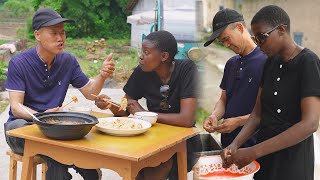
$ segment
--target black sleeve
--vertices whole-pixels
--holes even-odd
[[[143,79],[143,73],[140,67],[138,67],[140,66],[136,67],[134,71],[131,75],[123,89],[126,94],[132,98],[136,100],[141,99],[143,96],[143,91],[144,91],[142,82],[144,82]]]
[[[301,97],[316,96],[320,96],[320,62],[318,56],[310,51],[303,56],[303,63],[301,67],[302,68],[301,77]]]
[[[182,71],[181,72],[181,91],[180,95],[181,99],[190,98],[196,98],[198,93],[198,84],[199,80],[198,71],[196,66],[193,61],[189,61],[188,59],[189,62],[185,64]]]

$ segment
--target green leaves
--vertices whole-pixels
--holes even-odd
[[[66,25],[67,36],[75,38],[87,37],[106,38],[128,38],[130,31],[130,26],[126,22],[127,15],[125,11],[125,8],[129,0],[32,0],[34,6],[36,10],[39,7],[48,7],[52,8],[60,13],[64,17],[75,20],[76,22],[74,25],[70,24]]]
[[[4,7],[13,11],[15,16],[20,16],[30,13],[28,12],[32,12],[32,0],[10,0],[4,3]]]

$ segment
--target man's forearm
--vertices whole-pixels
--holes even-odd
[[[89,87],[84,87],[84,89],[82,91],[83,95],[88,99],[90,100],[94,100],[96,98],[90,94],[98,95],[100,93],[106,79],[99,74],[93,81],[92,78],[87,86]]]
[[[235,117],[236,118],[238,122],[238,126],[241,127],[239,126],[244,126],[248,120],[250,115],[251,114],[248,114],[246,115]]]
[[[219,120],[223,118],[225,111],[225,104],[222,100],[218,100],[218,101],[215,105],[214,109],[212,113],[212,115],[217,116],[215,117]]]

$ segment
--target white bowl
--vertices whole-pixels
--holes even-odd
[[[99,118],[98,120],[99,122],[96,126],[96,128],[100,131],[104,132],[104,133],[116,136],[133,136],[144,133],[145,132],[151,127],[151,125],[150,123],[139,119],[123,117],[110,117],[106,118]],[[134,122],[135,123],[140,123],[142,126],[142,128],[138,129],[120,129],[108,127],[104,126],[105,121],[106,122],[110,123],[117,120],[118,119],[127,119]]]
[[[237,166],[233,164],[231,167],[227,168],[223,168],[222,165],[222,160],[220,155],[214,155],[210,156],[206,156],[200,157],[197,163],[197,168],[196,168],[198,172],[195,172],[199,175],[199,179],[202,180],[208,179],[213,180],[253,180],[253,177],[256,172],[260,169],[260,166],[258,162],[254,161],[249,164],[241,169],[237,169],[239,168]]]
[[[158,114],[153,112],[145,111],[140,111],[142,112],[137,112],[134,114],[134,118],[140,119],[151,123],[151,124],[155,124],[157,120],[158,116]]]
[[[77,112],[89,114],[91,113],[91,109],[86,107],[70,107],[68,110],[72,112]]]

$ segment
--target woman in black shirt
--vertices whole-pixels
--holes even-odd
[[[193,127],[195,124],[195,113],[197,105],[196,95],[197,79],[197,69],[194,63],[189,60],[183,60],[175,61],[174,57],[177,52],[177,43],[173,35],[166,31],[153,32],[146,36],[142,44],[142,53],[140,57],[139,65],[134,71],[123,89],[126,94],[128,101],[127,111],[118,111],[118,107],[113,106],[105,102],[100,101],[96,101],[97,106],[102,109],[109,108],[117,116],[123,116],[131,114],[141,111],[147,111],[137,101],[143,97],[146,99],[148,111],[157,112],[158,116],[157,122],[176,126],[187,127]],[[154,180],[166,180],[171,170],[170,179],[177,180],[175,161],[175,157],[157,167],[153,168],[144,168],[139,174],[137,179]],[[190,170],[195,163],[191,157],[191,152],[197,151],[201,151],[201,144],[200,139],[192,138],[187,141],[188,151],[188,170]],[[105,98],[106,96],[100,94],[99,98]]]
[[[235,140],[224,151],[222,155],[226,167],[233,163],[241,168],[256,159],[260,163],[261,168],[255,176],[254,180],[282,180],[286,179],[295,180],[314,180],[314,149],[313,134],[317,129],[319,124],[320,90],[320,62],[318,56],[311,51],[296,44],[292,39],[290,35],[290,21],[289,17],[285,11],[279,7],[274,5],[262,8],[252,19],[251,25],[253,36],[257,44],[261,49],[269,58],[265,65],[262,79],[255,107],[247,123]],[[257,135],[257,145],[249,148],[238,149],[243,142],[255,132],[258,130]]]

